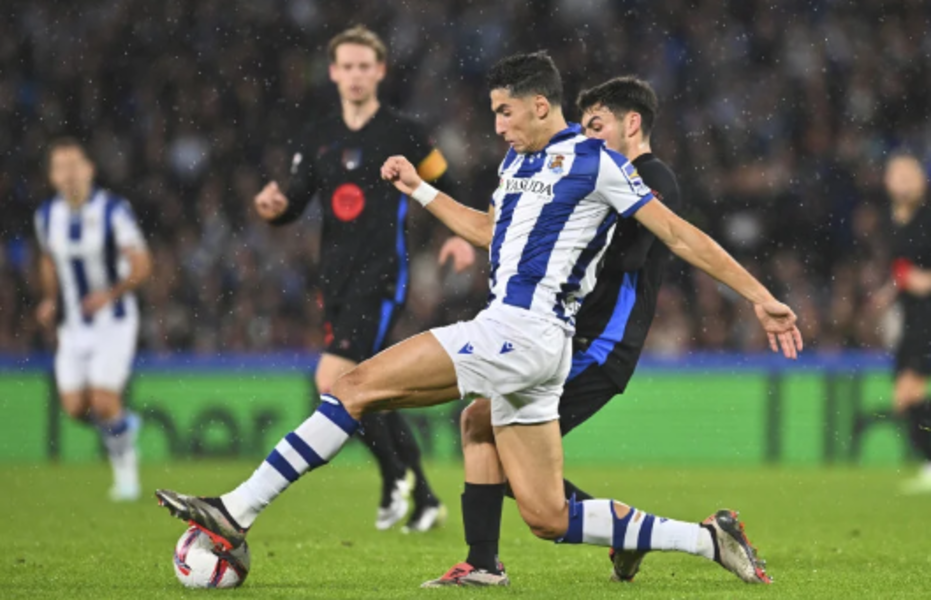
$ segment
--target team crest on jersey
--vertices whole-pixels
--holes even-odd
[[[361,148],[345,148],[342,153],[342,163],[345,169],[349,171],[357,169],[361,164],[362,156],[362,152]]]
[[[349,222],[355,220],[363,211],[365,207],[365,196],[361,188],[357,185],[353,183],[345,183],[336,188],[334,191],[331,202],[334,215],[340,220],[344,222]]]
[[[564,155],[559,154],[553,156],[548,164],[548,168],[556,174],[561,175],[564,170],[563,163],[565,159]]]

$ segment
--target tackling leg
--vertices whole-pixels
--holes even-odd
[[[324,465],[336,456],[351,436],[358,430],[360,417],[367,412],[409,407],[428,406],[458,399],[459,395],[454,365],[432,333],[424,333],[391,347],[342,376],[334,385],[333,394],[323,396],[320,407],[302,424],[283,438],[248,480],[231,492],[219,498],[202,499],[165,490],[157,490],[158,499],[178,518],[190,520],[204,529],[220,544],[234,547],[241,544],[248,529],[262,510],[304,473]]]

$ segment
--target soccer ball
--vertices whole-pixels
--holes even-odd
[[[231,551],[227,551],[212,541],[208,535],[192,525],[181,537],[176,544],[173,563],[176,576],[186,588],[237,588],[246,579],[250,566],[250,553],[246,543]]]

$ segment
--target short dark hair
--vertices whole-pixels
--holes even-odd
[[[512,55],[501,60],[494,65],[489,72],[486,79],[489,90],[506,89],[512,96],[542,95],[552,104],[561,106],[563,95],[563,88],[562,81],[559,71],[554,62],[545,50],[533,53]]]
[[[382,63],[386,61],[387,53],[386,46],[380,37],[374,32],[363,25],[359,24],[341,32],[332,38],[329,42],[327,48],[328,57],[331,64],[336,62],[336,52],[338,47],[344,44],[353,44],[366,46],[374,50],[378,62]]]
[[[648,82],[634,76],[624,76],[615,78],[581,92],[578,97],[577,104],[579,111],[583,113],[597,105],[603,106],[613,113],[618,115],[633,111],[641,115],[642,123],[641,127],[645,137],[649,136],[652,130],[655,119],[659,111],[659,103],[656,93]]]
[[[83,154],[86,159],[90,161],[90,156],[83,143],[76,138],[71,136],[62,136],[54,139],[48,145],[45,155],[45,160],[47,169],[51,164],[51,159],[54,153],[63,149],[77,149]]]

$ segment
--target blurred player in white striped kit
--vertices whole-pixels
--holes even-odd
[[[134,290],[148,278],[151,272],[151,258],[127,200],[94,186],[95,167],[83,146],[74,138],[62,138],[52,143],[47,154],[49,178],[57,194],[42,204],[34,217],[40,252],[39,268],[43,297],[37,311],[39,324],[51,328],[57,324],[57,348],[55,358],[55,378],[62,406],[70,417],[96,426],[108,453],[114,476],[110,496],[113,501],[138,500],[140,489],[135,443],[140,423],[138,416],[123,408],[122,394],[130,373],[136,349],[139,321],[139,312]]]

